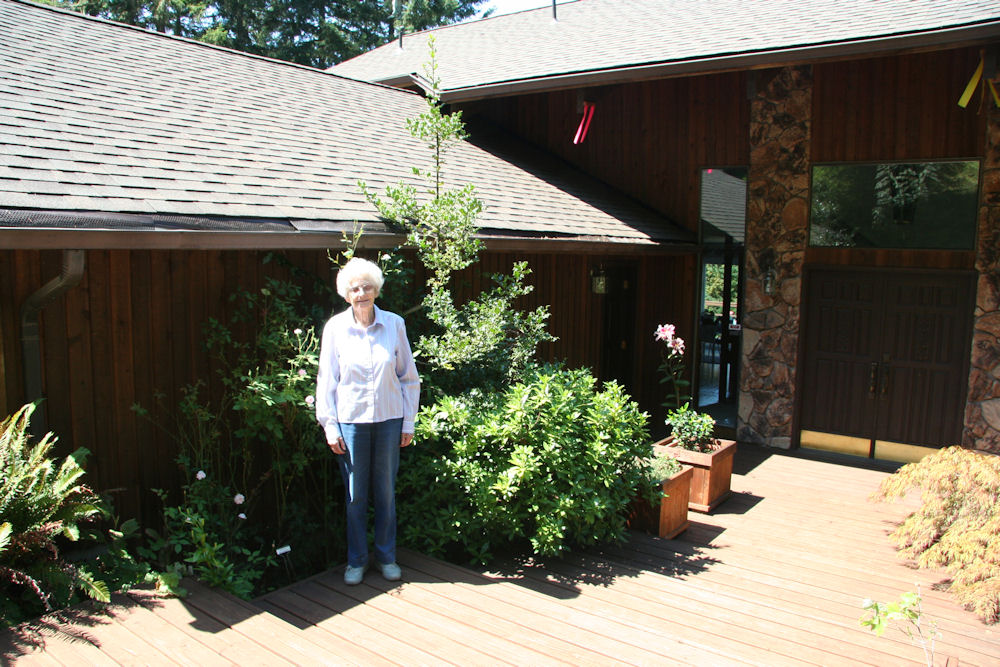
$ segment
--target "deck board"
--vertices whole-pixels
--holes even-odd
[[[920,584],[926,618],[936,621],[942,634],[937,646],[937,664],[1000,665],[1000,629],[983,624],[933,585],[946,578],[941,571],[919,570],[900,560],[886,536],[914,505],[914,497],[897,504],[875,504],[868,498],[888,472],[742,446],[734,466],[733,496],[712,514],[691,514],[691,528],[672,541],[632,532],[628,543],[584,550],[556,559],[507,559],[486,568],[461,567],[406,550],[399,553],[405,580],[388,583],[372,571],[360,586],[345,587],[338,567],[248,603],[192,582],[186,600],[159,598],[149,591],[130,591],[103,613],[72,609],[63,620],[42,621],[36,635],[45,645],[34,649],[25,642],[26,627],[0,635],[0,654],[18,664],[58,665],[181,664],[208,667],[239,665],[566,665],[653,664],[686,665],[924,665],[922,650],[893,628],[879,639],[858,625],[863,597],[890,600]]]

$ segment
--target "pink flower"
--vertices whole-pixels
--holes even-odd
[[[299,369],[298,371],[298,375],[301,377],[306,377],[307,373],[308,372],[304,369]]]
[[[657,327],[654,333],[655,340],[669,341],[674,336],[675,330],[675,326],[671,324],[662,324]]]
[[[311,395],[310,395],[305,398],[305,402],[309,405],[313,405],[313,404],[315,400],[313,396]]]
[[[671,353],[679,354],[679,355],[684,353],[684,341],[679,337],[674,337],[668,344],[673,352]]]
[[[238,505],[242,505],[245,501],[245,497],[242,493],[238,493],[233,497],[233,502]]]
[[[195,475],[196,479],[200,481],[206,479],[207,475],[203,470],[199,470]]]

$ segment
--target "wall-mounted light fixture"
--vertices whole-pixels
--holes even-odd
[[[590,276],[591,280],[591,289],[594,294],[607,294],[607,276],[602,266],[598,268],[595,270],[591,270]]]
[[[773,268],[768,268],[764,273],[762,280],[764,293],[771,296],[774,292],[776,277],[775,272]]]

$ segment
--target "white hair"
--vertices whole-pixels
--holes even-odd
[[[336,280],[337,292],[346,300],[352,283],[361,280],[366,280],[374,286],[377,292],[380,292],[384,283],[384,278],[381,268],[376,264],[363,258],[353,257],[338,272]]]

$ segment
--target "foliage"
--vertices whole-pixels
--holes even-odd
[[[671,433],[680,447],[693,451],[706,453],[715,449],[716,441],[714,437],[715,420],[709,415],[688,409],[690,404],[686,403],[682,406],[669,412],[666,422],[671,428]]]
[[[493,275],[494,287],[462,305],[456,304],[452,291],[455,273],[474,264],[483,245],[476,235],[483,206],[472,183],[456,189],[445,188],[444,171],[447,155],[465,136],[461,112],[445,114],[440,101],[434,40],[429,38],[430,61],[424,72],[431,87],[425,112],[406,122],[412,136],[427,145],[431,157],[427,168],[415,167],[414,173],[423,183],[422,191],[409,182],[387,187],[384,197],[369,189],[363,181],[359,184],[369,202],[377,208],[381,216],[405,229],[408,244],[416,249],[417,258],[427,270],[427,293],[422,303],[432,331],[419,337],[414,345],[416,360],[422,371],[424,399],[455,393],[474,386],[486,391],[498,390],[514,381],[532,365],[538,343],[554,339],[546,330],[548,308],[544,306],[531,311],[522,311],[514,307],[517,300],[533,291],[527,281],[530,271],[525,262],[516,262],[509,276]]]
[[[334,563],[342,547],[342,490],[339,471],[315,420],[313,394],[318,364],[317,325],[328,316],[328,310],[309,307],[297,282],[270,278],[258,292],[241,291],[233,296],[234,312],[230,322],[208,321],[204,339],[218,373],[213,391],[205,381],[184,388],[179,418],[169,431],[180,445],[179,464],[186,480],[178,502],[161,491],[164,510],[162,530],[147,530],[150,537],[147,554],[166,570],[191,570],[208,583],[246,598],[294,578],[297,570],[317,571]],[[290,545],[291,551],[280,560],[275,557],[275,549]],[[239,332],[248,327],[257,331],[250,343]]]
[[[400,30],[414,32],[470,18],[486,0],[411,0],[405,3],[362,0],[48,0],[51,4],[156,31],[200,40],[246,52],[320,68],[325,68],[370,50],[398,36]]]
[[[658,326],[654,333],[655,340],[664,342],[664,346],[661,350],[661,362],[659,369],[661,376],[660,383],[669,385],[667,400],[662,404],[668,408],[678,408],[685,402],[690,400],[690,395],[684,393],[691,383],[684,378],[685,370],[683,359],[685,344],[683,339],[675,335],[676,329],[673,324],[664,324]]]
[[[676,474],[682,470],[682,465],[676,457],[666,453],[658,453],[652,458],[649,470],[649,479],[654,483],[658,484]]]
[[[474,390],[462,395],[448,396],[422,409],[417,425],[416,444],[404,451],[398,487],[407,500],[399,504],[401,540],[422,551],[438,555],[461,556],[484,563],[499,549],[527,542],[536,554],[553,555],[580,544],[622,539],[625,528],[624,510],[648,475],[646,417],[616,383],[607,383],[600,392],[589,371],[542,367],[502,392],[487,394]]]
[[[704,298],[706,305],[706,311],[716,315],[721,315],[721,304],[723,300],[725,277],[725,264],[706,264],[704,268],[705,291]],[[739,272],[740,268],[738,264],[730,266],[732,273],[732,284],[737,285],[739,281]],[[738,296],[735,289],[731,295],[733,308],[735,309]]]
[[[935,643],[940,636],[936,623],[925,624],[922,609],[919,587],[916,592],[904,592],[898,601],[884,603],[865,598],[862,605],[866,613],[860,618],[861,625],[881,637],[890,622],[899,622],[899,629],[909,637],[911,641],[922,647],[928,667],[934,667]]]
[[[66,606],[80,599],[80,593],[100,602],[108,602],[112,591],[128,587],[142,580],[148,569],[129,555],[125,544],[138,528],[134,521],[127,522],[118,529],[98,530],[95,523],[100,517],[111,515],[106,503],[83,483],[86,450],[79,449],[58,464],[50,457],[56,439],[50,432],[35,444],[31,443],[28,427],[35,405],[30,403],[0,423],[0,594],[0,626],[8,626],[48,611]],[[67,547],[74,543],[79,547],[96,547],[97,557],[73,562],[68,558]]]
[[[178,506],[164,506],[164,532],[149,530],[148,546],[140,550],[141,554],[170,571],[181,573],[190,571],[207,584],[227,591],[245,599],[249,599],[266,566],[275,564],[275,558],[260,550],[255,550],[243,545],[241,529],[247,520],[245,515],[233,501],[232,497],[221,499],[217,496],[225,491],[223,486],[196,475],[195,479],[184,485],[184,501]],[[231,512],[223,513],[218,510],[228,502]],[[159,490],[158,494],[166,505],[166,493]]]
[[[901,523],[891,535],[903,556],[915,559],[920,567],[944,567],[952,576],[949,589],[963,605],[971,609],[987,622],[994,623],[1000,618],[1000,503],[1000,457],[956,447],[949,447],[923,458],[920,462],[908,464],[884,480],[872,499],[886,500],[904,496],[911,488],[921,489],[921,506]]]

